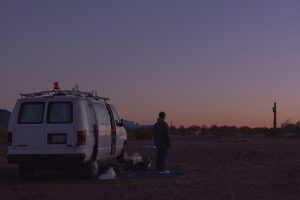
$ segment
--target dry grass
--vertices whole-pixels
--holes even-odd
[[[7,164],[5,157],[5,141],[0,139],[0,189],[1,199],[74,199],[78,200],[95,199],[109,199],[113,200],[126,199],[203,199],[217,200],[222,199],[228,200],[237,199],[241,200],[266,199],[278,200],[291,199],[300,199],[300,139],[256,138],[250,138],[251,142],[245,145],[244,141],[238,142],[233,137],[201,136],[174,136],[172,140],[172,146],[169,152],[169,165],[171,170],[182,171],[183,175],[168,179],[158,178],[120,178],[116,180],[102,182],[98,180],[90,180],[82,178],[76,173],[69,176],[65,172],[47,171],[40,171],[31,181],[23,182],[18,178],[16,166]],[[130,152],[141,152],[143,145],[151,145],[152,141],[131,139],[128,143]]]

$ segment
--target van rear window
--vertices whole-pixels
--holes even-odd
[[[25,102],[21,104],[21,106],[18,117],[18,123],[21,124],[38,124],[43,123],[44,106],[44,102]]]
[[[47,123],[72,123],[73,121],[73,115],[72,102],[66,102],[54,101],[56,102],[51,102],[48,104],[47,119]]]

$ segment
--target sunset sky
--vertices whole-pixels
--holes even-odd
[[[300,121],[300,1],[296,0],[189,0],[160,0],[80,1],[72,0],[30,1],[0,0],[0,108],[11,110],[20,93],[32,92],[51,89],[53,81],[59,81],[63,89],[70,89],[77,83],[80,89],[89,91],[96,89],[100,95],[109,97],[123,118],[145,124],[151,124],[156,121],[157,113],[162,110],[166,112],[168,123],[187,126],[194,125],[223,125],[272,126],[272,107],[275,100],[278,105],[278,120],[279,124],[289,119],[293,122]]]

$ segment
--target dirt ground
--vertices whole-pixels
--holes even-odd
[[[282,139],[257,137],[251,138],[249,142],[237,142],[232,138],[223,138],[212,136],[177,136],[172,138],[172,147],[169,152],[169,167],[172,172],[180,172],[180,174],[170,178],[145,176],[133,176],[135,172],[125,172],[125,176],[110,181],[90,180],[85,178],[76,173],[71,175],[60,171],[39,171],[31,181],[23,181],[19,179],[16,166],[7,164],[5,157],[5,141],[0,140],[0,199],[68,199],[72,200],[89,199],[169,199],[200,199],[209,200],[214,199],[218,200],[267,199],[275,200],[292,199],[300,199],[300,139]],[[151,141],[137,141],[129,140],[129,152],[141,152],[143,145],[151,144]]]

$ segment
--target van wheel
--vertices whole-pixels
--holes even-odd
[[[89,161],[87,166],[88,168],[88,174],[90,178],[98,178],[99,172],[99,164],[97,160],[93,160]]]
[[[118,162],[122,164],[126,161],[127,155],[127,147],[126,142],[123,146],[123,148],[121,154],[116,158]]]
[[[19,164],[18,167],[18,169],[20,176],[23,180],[27,180],[33,176],[34,174],[34,169],[31,165],[27,164]]]

